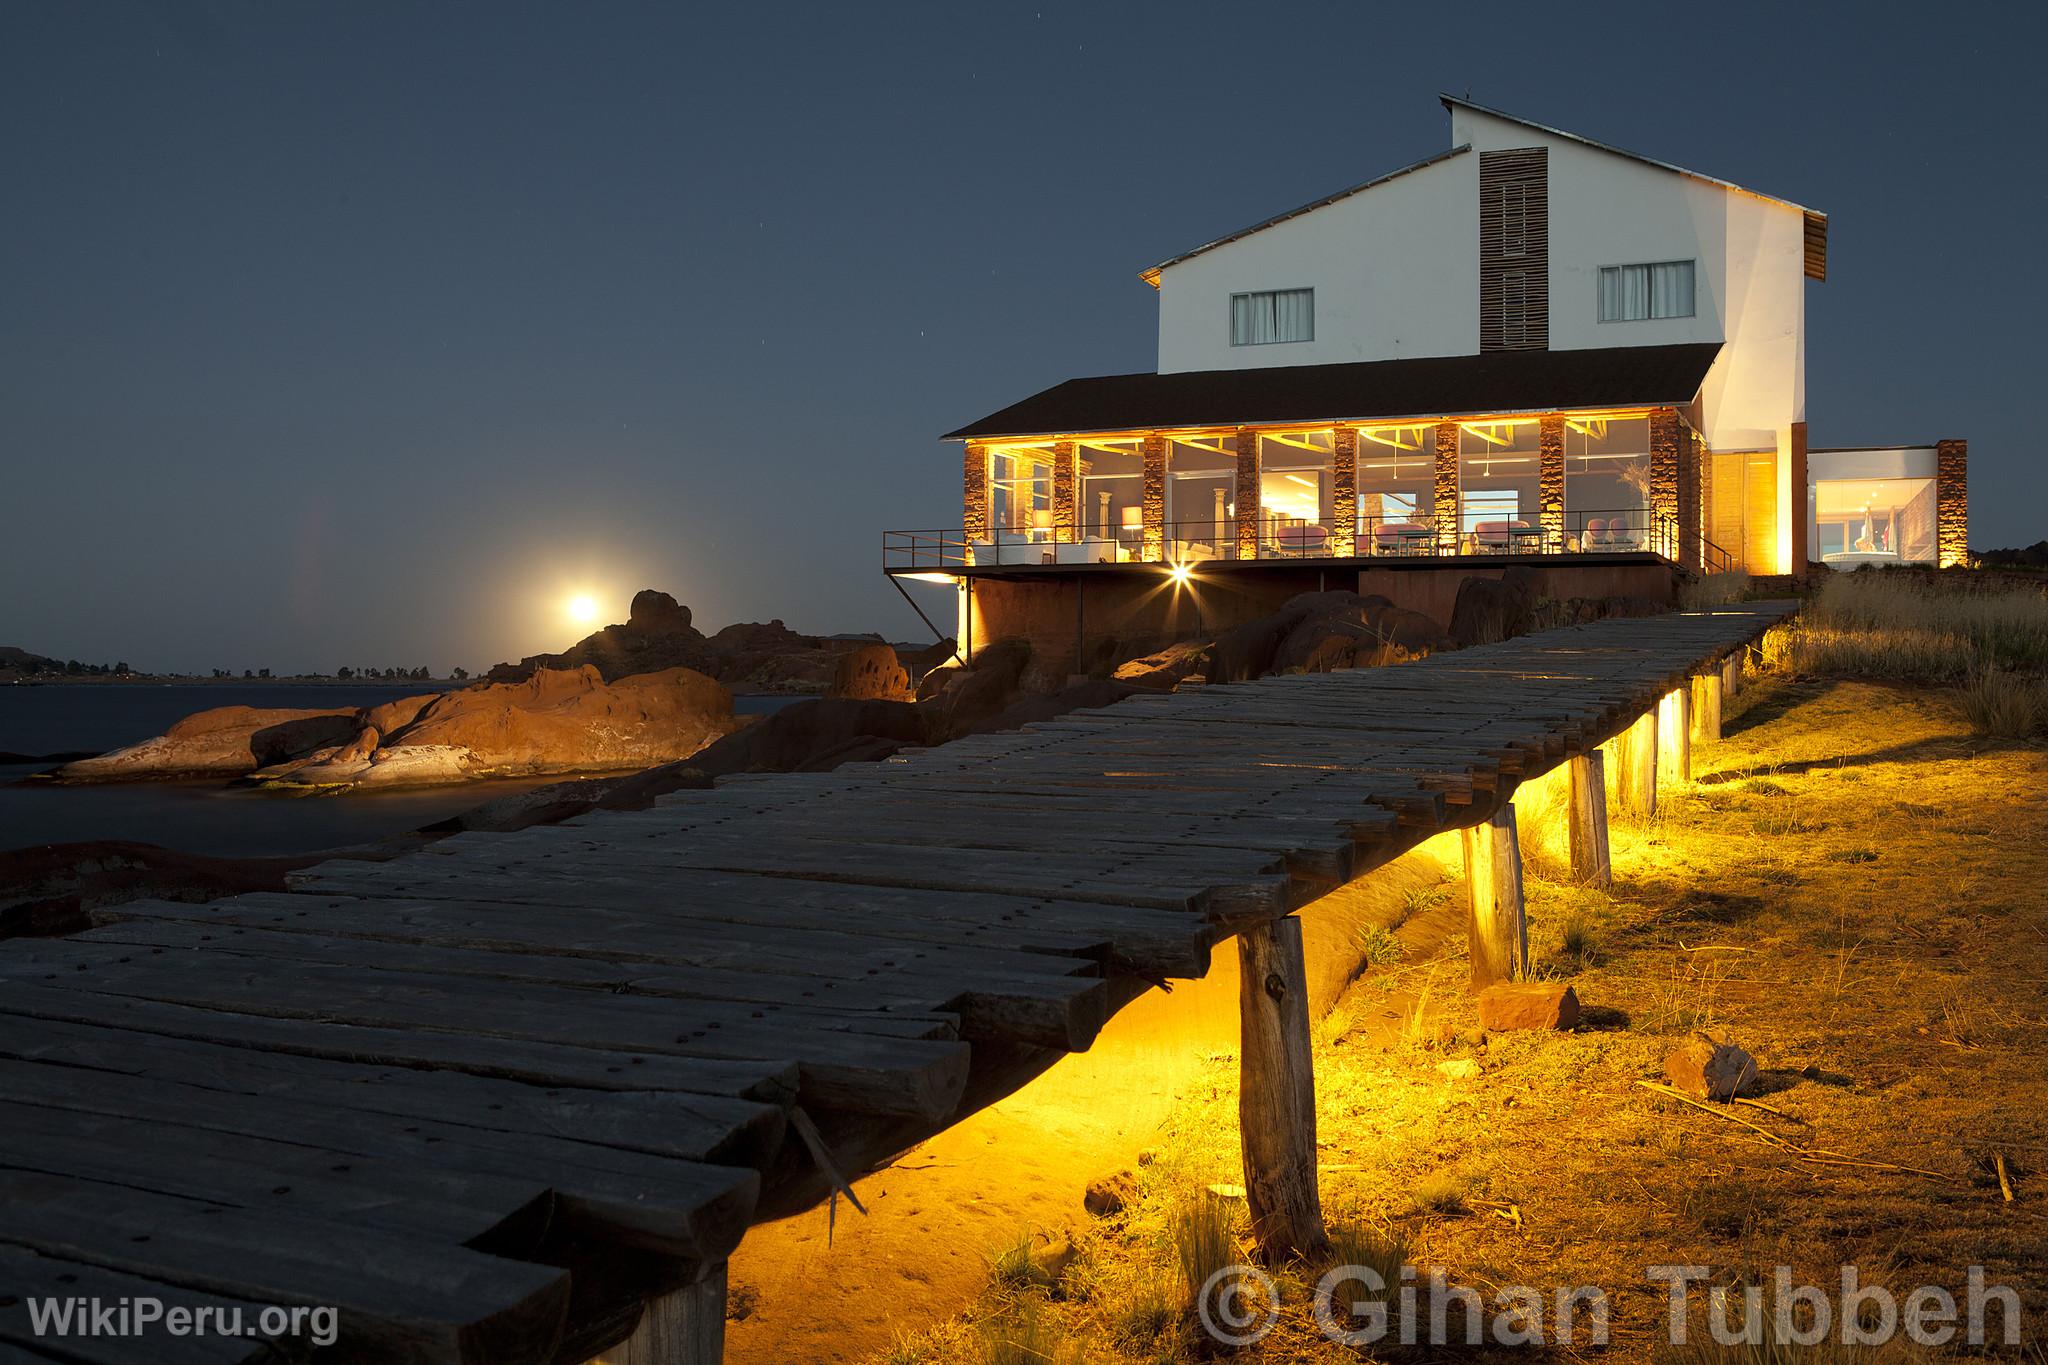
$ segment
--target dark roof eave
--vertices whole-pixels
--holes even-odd
[[[1706,342],[1662,346],[1511,352],[1305,366],[1106,376],[1069,380],[945,434],[940,440],[1012,440],[1139,430],[1211,429],[1230,426],[1380,422],[1532,412],[1683,406],[1695,400],[1722,343]]]

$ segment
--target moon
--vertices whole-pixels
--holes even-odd
[[[571,621],[579,625],[594,624],[597,620],[600,613],[598,604],[594,598],[586,594],[578,594],[569,598],[566,604],[566,611]]]

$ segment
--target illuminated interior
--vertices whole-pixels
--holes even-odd
[[[1883,478],[1879,479],[1821,480],[1814,482],[1816,542],[1812,550],[1824,563],[1852,565],[1894,563],[1933,563],[1936,559],[1936,496],[1933,478]]]
[[[1531,419],[1461,422],[1459,434],[1460,549],[1470,553],[1531,552],[1540,547],[1539,452],[1539,422]]]
[[[1568,548],[1623,550],[1643,548],[1647,543],[1650,502],[1650,468],[1648,418],[1644,417],[1588,417],[1566,420],[1564,433],[1565,527]]]

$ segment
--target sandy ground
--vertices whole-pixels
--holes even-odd
[[[1318,1101],[1323,1197],[1331,1225],[1402,1245],[1410,1262],[1488,1295],[1500,1286],[1601,1286],[1611,1298],[1612,1340],[1601,1359],[1646,1360],[1665,1356],[1665,1288],[1644,1278],[1652,1264],[1700,1264],[1722,1285],[1767,1283],[1781,1263],[1802,1283],[1838,1286],[1843,1264],[1899,1292],[1934,1284],[1963,1295],[1967,1266],[2019,1291],[2031,1339],[2048,1318],[2048,927],[2048,756],[2038,747],[1973,739],[1940,694],[1866,685],[1763,683],[1737,700],[1724,741],[1696,750],[1692,785],[1667,789],[1656,818],[1614,827],[1615,888],[1603,894],[1559,881],[1556,803],[1540,788],[1519,793],[1538,974],[1572,981],[1589,1013],[1574,1033],[1476,1035],[1460,935],[1424,897],[1400,958],[1365,973],[1318,1028]],[[887,1277],[866,1256],[909,1257],[926,1277],[918,1312],[932,1313],[981,1270],[981,1295],[953,1317],[875,1351],[891,1363],[992,1358],[989,1344],[1032,1338],[1045,1359],[1125,1362],[1200,1358],[1190,1324],[1144,1307],[1177,1281],[1168,1217],[1206,1188],[1239,1181],[1234,1058],[1227,1037],[1171,1089],[1178,1098],[1146,1139],[1161,1155],[1141,1172],[1143,1198],[1128,1212],[1100,1222],[1073,1215],[1071,1179],[1025,1148],[1039,1138],[1024,1127],[944,1140],[1011,1146],[1017,1166],[978,1164],[971,1180],[991,1244],[1024,1220],[1074,1231],[1080,1257],[1052,1294],[993,1286],[967,1223],[945,1241],[864,1251],[858,1276],[886,1293]],[[1661,1078],[1665,1055],[1705,1028],[1754,1053],[1764,1072],[1758,1103],[1703,1113],[1636,1084]],[[1240,1358],[1294,1361],[1357,1360],[1318,1332],[1306,1307],[1319,1265],[1280,1269],[1279,1327]],[[1091,1154],[1111,1155],[1144,1125],[1097,1130]],[[1455,1080],[1442,1064],[1468,1061],[1477,1073]]]

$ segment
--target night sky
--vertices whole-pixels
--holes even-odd
[[[1581,7],[1345,5],[866,5],[105,3],[4,1],[0,39],[0,645],[159,669],[484,665],[571,642],[563,598],[593,590],[618,620],[633,589],[659,585],[695,608],[701,626],[780,617],[799,630],[926,633],[878,572],[883,529],[959,525],[959,458],[936,435],[1064,377],[1153,368],[1155,297],[1137,273],[1173,253],[1448,146],[1440,89],[1828,211],[1831,280],[1808,286],[1808,417],[1814,446],[1970,438],[1973,546],[2023,544],[2048,536],[2042,424],[2045,25],[2038,5]]]

